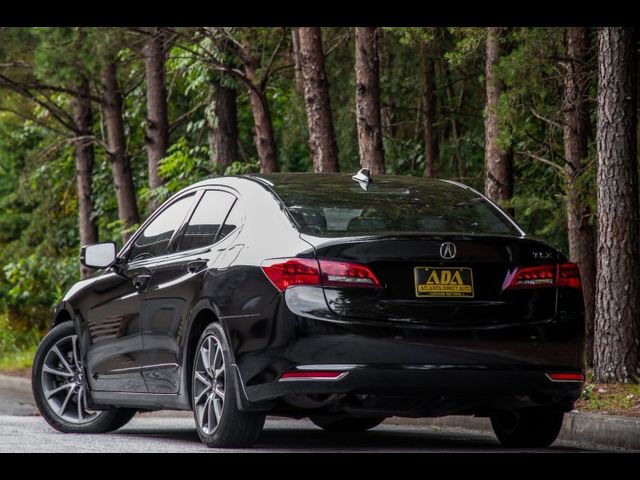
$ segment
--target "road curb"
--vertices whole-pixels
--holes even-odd
[[[640,451],[640,419],[629,417],[615,416],[575,412],[571,412],[565,415],[563,426],[558,438],[561,440],[601,446],[612,447],[630,451]],[[488,418],[480,418],[468,416],[449,416],[447,417],[410,419],[395,417],[388,419],[388,423],[447,428],[455,428],[484,433],[493,434],[493,430]]]
[[[10,388],[18,390],[22,390],[27,391],[31,394],[31,379],[19,376],[16,376],[0,374],[0,387]]]

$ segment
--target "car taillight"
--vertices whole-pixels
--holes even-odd
[[[322,277],[322,282],[324,286],[335,286],[340,287],[345,286],[366,287],[381,288],[381,285],[374,273],[368,267],[358,264],[328,260],[319,260]]]
[[[281,291],[291,286],[298,285],[321,285],[319,269],[317,260],[313,259],[294,258],[292,259],[276,259],[263,262],[262,269],[271,282]]]
[[[544,266],[528,267],[519,267],[508,278],[507,289],[522,288],[532,288],[548,286],[554,286],[556,265],[542,265]]]
[[[578,266],[575,263],[566,263],[536,266],[532,267],[519,267],[508,275],[504,283],[506,289],[538,288],[543,287],[568,287],[580,289],[581,284]]]
[[[263,262],[262,267],[265,274],[280,292],[291,286],[300,285],[318,285],[338,287],[362,287],[383,288],[375,275],[368,267],[359,264],[329,260],[320,260],[300,258],[274,259]]]
[[[557,287],[570,287],[574,288],[581,289],[581,280],[578,266],[573,263],[564,263],[558,265],[557,282]]]

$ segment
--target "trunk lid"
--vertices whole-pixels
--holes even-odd
[[[533,266],[559,262],[559,254],[555,249],[539,241],[508,236],[455,234],[374,236],[342,238],[325,238],[302,234],[302,238],[313,245],[318,259],[337,260],[367,265],[383,285],[384,289],[323,287],[328,306],[337,316],[385,321],[454,326],[511,324],[546,320],[554,317],[556,310],[556,288],[505,289],[511,275],[518,266]]]

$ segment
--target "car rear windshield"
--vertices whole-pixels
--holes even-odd
[[[476,233],[521,236],[520,232],[503,214],[484,198],[473,191],[444,181],[423,179],[412,177],[377,177],[366,190],[348,176],[336,178],[319,176],[310,181],[281,181],[273,187],[297,223],[301,232],[323,236],[336,236],[368,234],[439,233]]]

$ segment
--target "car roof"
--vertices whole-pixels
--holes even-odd
[[[192,188],[217,185],[227,185],[231,186],[241,180],[246,180],[258,183],[270,189],[278,190],[279,186],[296,187],[324,187],[328,188],[332,186],[341,187],[355,184],[351,173],[324,173],[302,172],[288,172],[286,173],[260,173],[244,175],[233,175],[207,178],[191,185],[186,188]],[[453,190],[460,188],[474,190],[469,186],[451,180],[435,179],[405,175],[372,175],[372,183],[384,184],[389,187],[408,187],[414,185],[427,186],[431,184],[439,189],[449,187]]]
[[[311,186],[315,187],[350,186],[354,185],[353,173],[324,173],[302,172],[288,172],[286,173],[267,173],[210,177],[191,185],[187,188],[218,185],[231,185],[236,184],[238,180],[246,180],[258,183],[264,186],[277,191],[280,186],[307,188]],[[470,187],[458,182],[442,179],[434,179],[405,175],[372,175],[372,183],[382,184],[389,187],[401,187],[419,184],[424,185],[432,184],[440,189],[449,187],[453,190],[460,188],[472,190],[476,193],[481,194]]]
[[[304,172],[302,173],[285,173],[255,174],[244,176],[263,182],[267,182],[273,187],[277,189],[279,185],[298,185],[303,186],[316,185],[354,185],[353,173],[318,173]],[[391,186],[401,186],[418,183],[425,184],[434,183],[432,184],[453,183],[461,186],[463,185],[439,179],[433,179],[404,175],[388,175],[371,175],[372,183],[381,183]]]

